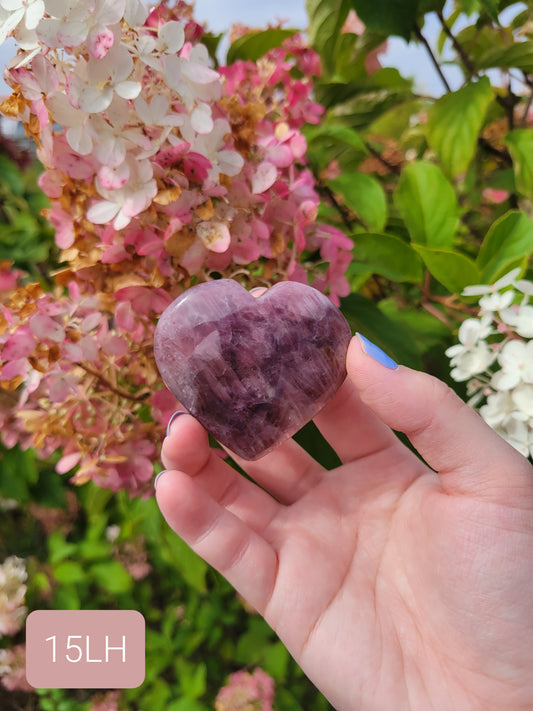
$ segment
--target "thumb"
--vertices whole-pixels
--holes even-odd
[[[444,490],[451,494],[471,495],[503,503],[519,496],[522,502],[526,492],[533,504],[533,468],[525,458],[498,435],[446,384],[430,375],[397,365],[380,349],[359,334],[351,341],[347,356],[348,376],[358,390],[362,401],[388,426],[405,434],[422,457],[438,474]]]

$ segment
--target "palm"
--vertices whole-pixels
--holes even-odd
[[[532,493],[520,486],[516,502],[488,485],[486,497],[476,498],[468,492],[450,493],[436,474],[407,449],[361,403],[347,384],[333,403],[315,421],[329,440],[337,439],[336,448],[345,464],[332,472],[325,472],[291,441],[257,463],[242,463],[256,481],[274,495],[273,499],[208,452],[206,435],[192,418],[184,417],[166,441],[163,453],[164,464],[192,475],[162,478],[157,497],[168,521],[197,551],[220,570],[265,617],[306,672],[338,709],[472,709],[531,708],[533,697],[531,635],[533,631],[533,521],[530,513]],[[358,417],[365,414],[360,441],[342,436],[347,412],[356,408]],[[504,447],[505,460],[496,462],[499,470],[526,462]],[[449,469],[445,475],[451,482],[456,472]]]
[[[265,610],[266,617],[312,679],[320,676],[326,653],[331,668],[322,689],[337,708],[414,709],[431,708],[430,698],[439,698],[443,709],[509,709],[510,697],[517,693],[512,709],[530,708],[533,689],[530,672],[533,661],[530,640],[533,624],[529,600],[533,591],[532,533],[525,530],[519,536],[521,547],[517,550],[518,517],[514,511],[443,494],[434,474],[426,472],[409,483],[411,468],[407,465],[403,491],[383,487],[384,482],[398,476],[397,459],[388,472],[386,462],[370,489],[354,491],[353,482],[369,470],[376,471],[368,460],[360,474],[357,465],[338,472],[338,481],[321,484],[286,511],[275,525],[284,531],[276,588]],[[515,624],[495,633],[494,618],[508,603],[508,589],[527,584],[530,596],[524,595],[522,610],[515,610]],[[331,517],[324,516],[324,525],[317,526],[316,509],[329,500]],[[303,599],[287,606],[287,591],[299,589]],[[507,656],[512,649],[517,659],[525,653],[530,656],[517,667]],[[512,532],[498,530],[505,519]],[[424,671],[430,661],[433,665],[433,676]],[[466,693],[468,699],[462,707],[458,699]],[[353,684],[347,702],[347,679]],[[487,688],[486,677],[493,677],[493,684]],[[512,559],[508,556],[511,546],[516,551]],[[489,563],[493,566],[493,575],[487,575]],[[487,559],[489,540],[491,561]],[[491,635],[483,634],[490,625]]]

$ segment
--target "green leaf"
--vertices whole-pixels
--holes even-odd
[[[193,663],[183,658],[177,657],[175,665],[180,684],[181,690],[184,696],[190,699],[196,699],[202,696],[206,690],[206,667],[204,663]]]
[[[476,65],[477,69],[498,68],[504,69],[513,68],[519,69],[527,73],[533,72],[533,40],[529,40],[521,42],[517,42],[507,47],[497,47],[486,51],[476,59]]]
[[[365,155],[368,155],[368,150],[363,141],[357,132],[345,126],[334,124],[321,124],[306,129],[305,134],[308,144],[315,142],[322,141],[331,144],[338,144],[353,148]]]
[[[56,566],[54,570],[54,577],[58,582],[66,584],[71,584],[83,581],[86,577],[86,574],[80,564],[74,561],[63,561]]]
[[[398,237],[388,234],[363,233],[354,235],[355,248],[354,253],[357,265],[364,264],[371,273],[379,274],[393,281],[402,282],[421,283],[423,278],[423,267],[421,259],[411,246]]]
[[[419,0],[378,0],[352,0],[352,5],[360,19],[369,29],[389,35],[398,35],[408,40],[418,15],[419,7]]]
[[[418,0],[417,14],[419,18],[429,12],[433,12],[442,11],[445,5],[445,0]]]
[[[533,131],[530,129],[518,129],[511,132],[506,136],[505,141],[512,158],[516,186],[517,190],[530,200],[533,200]]]
[[[187,583],[195,590],[200,593],[206,592],[206,575],[208,567],[204,560],[197,555],[190,547],[169,528],[166,525],[161,535],[161,547],[160,552],[166,563],[177,569],[180,574]]]
[[[341,29],[345,21],[351,6],[350,0],[306,0],[306,8],[309,19],[308,35],[310,44],[320,55],[327,73],[334,74],[336,62],[336,49]]]
[[[303,711],[303,709],[293,692],[288,689],[283,687],[276,688],[275,705],[276,711]],[[329,704],[325,707],[329,710],[330,708]]]
[[[333,190],[342,196],[344,202],[365,224],[369,230],[380,232],[385,226],[387,219],[387,203],[385,193],[377,179],[372,176],[361,173],[343,174],[329,183]]]
[[[206,47],[208,51],[210,58],[214,61],[215,65],[218,65],[217,54],[218,49],[221,41],[224,36],[224,33],[216,34],[209,32],[205,32],[202,36],[202,42]]]
[[[95,564],[89,568],[89,573],[102,588],[113,594],[118,594],[128,592],[133,588],[133,582],[131,576],[125,569],[123,565],[118,561],[113,560]]]
[[[295,441],[325,469],[331,470],[341,465],[340,461],[337,454],[321,434],[313,421],[310,421],[299,430],[294,436]]]
[[[297,33],[298,29],[286,29],[277,28],[261,31],[257,31],[248,33],[240,37],[229,47],[227,55],[227,64],[230,65],[239,60],[249,60],[254,62],[264,55],[272,49],[281,45],[283,41]]]
[[[426,103],[418,99],[409,99],[406,101],[402,101],[379,117],[369,126],[369,133],[394,138],[400,142],[405,141],[406,135],[413,135],[413,129],[411,123],[413,118],[417,118],[417,116],[421,111],[426,109]]]
[[[210,708],[202,704],[196,700],[187,698],[181,698],[171,703],[170,705],[166,706],[166,711],[210,711]]]
[[[141,687],[143,691],[139,706],[135,704],[136,708],[148,709],[151,711],[169,711],[171,707],[170,704],[173,688],[167,679],[161,677],[153,680],[147,688]],[[180,707],[181,711],[192,711],[193,707],[184,705]],[[176,705],[172,705],[172,709],[176,709]]]
[[[438,155],[446,173],[453,177],[465,171],[473,158],[476,149],[478,136],[488,107],[493,97],[493,91],[488,77],[482,77],[479,81],[470,83],[457,91],[445,95],[437,101],[429,111],[428,128],[428,142]]]
[[[86,540],[79,543],[79,556],[86,560],[95,560],[105,558],[109,556],[111,547],[108,542]]]
[[[25,189],[25,185],[23,173],[21,171],[14,162],[4,155],[0,155],[0,189],[2,192],[5,185],[12,194],[19,197],[23,195]]]
[[[493,223],[486,235],[476,260],[478,267],[481,271],[481,277],[482,283],[491,283],[499,278],[515,267],[519,265],[533,254],[533,221],[524,213],[520,211],[509,211]]]
[[[480,0],[480,4],[492,20],[498,24],[499,24],[498,11],[499,10],[498,5],[498,0]]]
[[[401,78],[396,70],[387,68],[380,70],[371,76],[367,82],[363,83],[346,84],[342,82],[326,84],[319,86],[318,99],[322,104],[332,108],[332,116],[354,129],[365,128],[380,117],[384,112],[391,110],[400,103],[412,98],[411,82]]]
[[[281,641],[275,643],[270,645],[265,649],[262,667],[265,671],[273,677],[276,681],[281,682],[285,681],[287,673],[287,668],[290,660],[290,656],[286,648]]]
[[[73,554],[76,549],[76,544],[66,541],[63,534],[60,530],[54,530],[48,538],[49,561],[53,565],[60,562]]]
[[[341,310],[348,321],[353,332],[360,332],[384,350],[398,362],[419,369],[423,366],[417,345],[405,338],[405,332],[403,328],[387,318],[372,301],[357,293],[353,293],[341,300]]]
[[[79,610],[81,606],[81,602],[76,585],[65,585],[64,583],[61,587],[57,587],[54,591],[53,604],[53,608],[58,609],[68,609]]]
[[[274,634],[266,622],[261,617],[251,617],[248,622],[248,630],[240,636],[235,650],[234,659],[237,663],[246,664],[262,664],[265,650],[275,639]]]
[[[474,261],[465,255],[450,250],[434,249],[415,244],[413,247],[419,253],[431,274],[452,293],[461,293],[464,288],[469,285],[480,283],[480,273]]]
[[[480,0],[458,0],[457,4],[459,6],[458,10],[464,12],[468,16],[473,14],[479,12]]]
[[[441,346],[450,335],[449,327],[447,326],[435,316],[414,306],[398,304],[394,298],[380,300],[379,305],[380,310],[403,328],[407,336],[415,341],[420,348],[423,354],[435,346]]]
[[[368,149],[356,131],[338,124],[322,124],[306,127],[304,133],[308,145],[307,156],[317,174],[324,169],[334,160],[338,162],[341,169],[353,171],[358,164],[368,155]]]
[[[432,164],[420,161],[409,165],[402,171],[394,197],[394,202],[404,221],[413,242],[436,248],[449,248],[453,246],[454,237],[459,218],[457,201],[454,190],[439,168]]]
[[[17,445],[10,449],[7,449],[2,446],[0,450],[0,496],[7,499],[14,499],[21,503],[25,503],[32,497],[29,488],[29,484],[35,483],[38,478],[39,474],[36,463],[35,451],[31,449],[23,450]]]

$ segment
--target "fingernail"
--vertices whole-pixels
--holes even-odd
[[[356,333],[357,337],[359,338],[364,352],[382,365],[390,369],[394,369],[398,368],[398,364],[380,348],[366,338],[361,333]]]
[[[167,437],[170,433],[171,426],[173,421],[179,416],[185,414],[189,414],[184,410],[179,410],[175,412],[174,412],[170,419],[169,420],[167,426],[166,435]]]
[[[154,489],[155,491],[157,488],[158,480],[159,480],[161,476],[167,472],[167,470],[162,470],[162,471],[158,473],[153,483]]]

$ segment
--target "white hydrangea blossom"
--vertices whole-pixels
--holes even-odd
[[[452,378],[458,382],[466,382],[470,397],[469,404],[477,409],[485,421],[507,441],[526,457],[533,457],[533,303],[529,303],[533,296],[533,282],[518,278],[521,270],[515,269],[491,285],[476,285],[467,287],[462,294],[469,296],[480,296],[478,318],[468,318],[461,324],[458,334],[459,343],[447,349],[446,354],[450,359]]]
[[[5,635],[13,635],[21,629],[28,610],[23,604],[25,598],[27,573],[24,560],[15,556],[9,556],[0,566],[0,636]]]
[[[220,174],[236,177],[244,167],[244,158],[230,144],[231,126],[212,109],[222,94],[222,76],[210,66],[209,54],[205,44],[186,42],[184,22],[172,20],[154,25],[145,23],[151,5],[140,0],[0,0],[0,46],[7,37],[13,37],[22,49],[6,68],[6,81],[21,91],[40,121],[42,145],[38,157],[50,166],[61,160],[78,167],[68,175],[82,180],[94,173],[96,194],[86,216],[96,224],[112,224],[115,230],[125,229],[133,218],[148,208],[158,191],[157,179],[162,180],[161,167],[154,156],[181,143],[192,154],[204,156],[205,181],[217,182]],[[50,128],[46,125],[50,120],[63,128],[67,146],[62,156],[53,155]],[[219,252],[223,245],[229,246],[224,224],[217,237],[204,242],[210,251]]]

